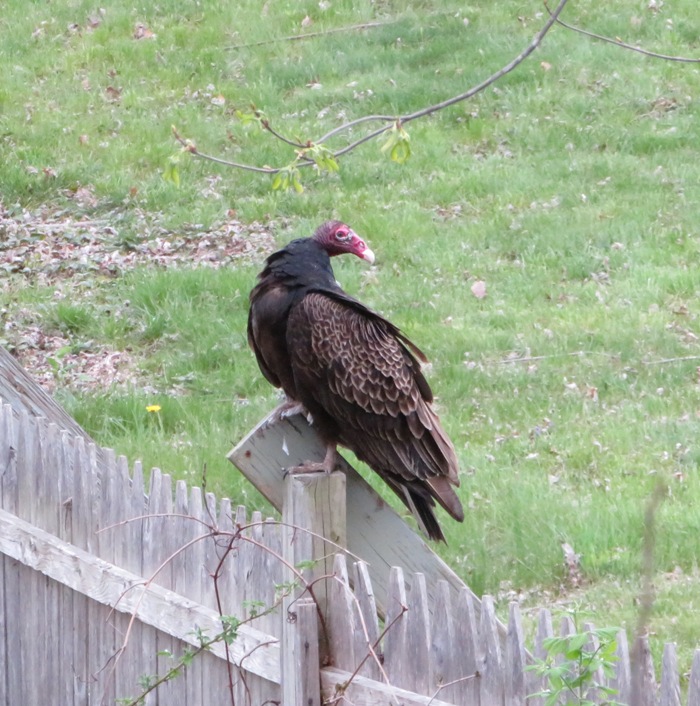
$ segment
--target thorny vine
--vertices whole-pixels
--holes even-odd
[[[210,522],[192,516],[175,513],[155,513],[134,517],[98,530],[102,532],[137,521],[171,518],[185,519],[203,526],[207,531],[182,544],[163,561],[144,582],[132,585],[121,594],[120,600],[130,591],[140,588],[142,592],[132,612],[122,643],[101,671],[107,671],[107,680],[114,679],[119,662],[127,648],[143,597],[159,575],[176,557],[203,540],[212,540],[221,552],[217,552],[218,560],[211,574],[218,614],[221,622],[221,631],[211,636],[195,627],[192,633],[198,641],[198,645],[185,651],[174,665],[162,675],[144,675],[141,680],[142,692],[132,698],[119,699],[120,706],[142,706],[147,696],[166,683],[180,676],[193,660],[219,643],[223,644],[227,666],[227,687],[231,706],[236,705],[235,690],[236,677],[234,667],[238,667],[238,677],[247,696],[246,703],[251,704],[251,693],[245,678],[244,663],[258,649],[278,642],[277,637],[258,644],[236,660],[229,649],[237,638],[241,627],[278,610],[293,593],[298,593],[286,606],[289,621],[294,621],[292,607],[299,599],[308,594],[316,606],[321,632],[328,638],[327,628],[314,588],[316,584],[330,580],[340,581],[347,591],[347,586],[336,574],[325,574],[308,581],[303,574],[308,565],[292,566],[280,553],[246,533],[257,527],[274,525],[279,527],[290,526],[286,523],[274,521],[253,522],[243,525],[236,523],[233,531],[221,530],[207,505]],[[225,565],[239,550],[241,542],[247,543],[269,554],[292,574],[293,580],[276,586],[275,599],[271,604],[254,606],[249,617],[241,619],[225,613],[220,585]],[[378,649],[382,640],[408,609],[402,605],[399,612],[384,628],[380,635],[373,641],[356,597],[350,590],[351,600],[356,604],[360,624],[367,647],[367,652],[331,703],[338,701],[369,659],[374,660],[386,684],[392,686],[384,669]],[[359,561],[352,553],[312,531],[294,526],[294,531],[301,531],[322,539],[333,548]]]

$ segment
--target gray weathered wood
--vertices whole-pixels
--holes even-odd
[[[540,609],[538,616],[538,620],[533,653],[534,660],[546,660],[548,653],[544,645],[544,641],[553,636],[553,628],[552,617],[550,611],[546,609]],[[545,701],[545,697],[534,695],[544,690],[547,686],[547,681],[545,677],[540,677],[535,671],[528,671],[526,675],[527,693],[529,697],[528,702],[528,706],[544,706]]]
[[[72,435],[82,437],[88,442],[93,441],[90,437],[71,416],[46,393],[5,349],[0,345],[0,401],[4,400],[13,410],[14,415],[19,416],[22,412],[26,412],[28,416],[36,418],[45,418],[50,422],[54,422],[60,429],[70,431]]]
[[[374,681],[360,675],[356,675],[350,680],[351,673],[334,668],[323,668],[321,672],[321,694],[324,704],[337,704],[344,706],[454,706],[436,697],[416,694],[396,686],[392,683],[388,684]],[[337,701],[339,695],[344,695],[344,699]]]
[[[289,475],[285,482],[287,492],[283,515],[283,541],[285,557],[293,567],[305,562],[314,561],[313,567],[306,567],[301,572],[307,584],[314,581],[313,593],[318,602],[322,615],[326,615],[327,593],[329,580],[317,581],[320,577],[332,577],[335,554],[346,545],[345,508],[345,475],[336,471],[332,474],[316,473]]]
[[[700,706],[700,650],[696,650],[693,659],[688,686],[688,706]]]
[[[509,617],[504,664],[505,686],[505,706],[525,706],[527,693],[526,688],[526,652],[518,602],[511,602],[509,608]]]
[[[421,573],[430,578],[430,593],[438,580],[447,580],[454,592],[467,587],[451,568],[437,556],[421,537],[399,517],[348,463],[342,462],[342,468],[347,478],[347,549],[369,565],[377,604],[381,614],[385,613],[390,568],[402,565],[410,582],[414,574]],[[280,511],[283,503],[283,469],[310,460],[323,460],[325,448],[304,417],[296,416],[273,422],[271,415],[256,426],[227,456],[270,502]],[[475,611],[479,612],[480,601],[474,596]],[[505,638],[505,627],[499,624],[501,639]]]
[[[460,681],[453,687],[457,693],[456,703],[472,706],[479,706],[481,689],[480,684],[481,652],[479,648],[479,626],[474,605],[473,594],[467,590],[461,590],[458,594],[454,612],[455,620],[455,652],[458,659],[455,670],[456,674],[455,678]]]
[[[403,570],[399,567],[391,567],[387,597],[387,604],[383,643],[384,651],[384,668],[391,684],[404,684],[404,672],[406,661],[406,621],[407,601]]]
[[[164,646],[180,654],[185,644],[198,645],[193,625],[212,636],[221,629],[211,574],[219,567],[218,587],[224,613],[250,617],[249,598],[274,601],[274,585],[283,581],[281,526],[252,513],[244,541],[236,539],[236,523],[247,522],[244,508],[233,519],[230,502],[177,483],[174,501],[170,478],[154,469],[148,495],[144,491],[142,467],[137,463],[130,479],[126,460],[39,419],[25,406],[1,405],[0,420],[0,607],[0,633],[13,636],[12,650],[0,640],[0,703],[43,703],[47,699],[41,685],[50,682],[55,703],[114,703],[115,698],[137,694],[136,681],[145,674],[165,671],[173,662],[155,654]],[[319,678],[325,700],[344,694],[346,702],[361,706],[398,704],[492,706],[522,704],[525,655],[517,607],[512,606],[506,643],[495,619],[492,601],[487,597],[479,620],[474,596],[466,587],[457,592],[455,582],[441,583],[439,569],[422,579],[395,568],[369,577],[374,568],[357,562],[350,582],[342,554],[334,558],[335,579],[321,579],[338,547],[321,539],[302,540],[304,525],[344,543],[341,493],[319,489],[311,476],[302,476],[293,527],[286,527],[285,542],[294,561],[309,554],[325,556],[325,566],[305,576],[319,595],[326,584],[331,600],[325,620],[345,670],[334,667],[318,670],[316,607],[307,595],[286,607],[295,621],[290,634],[300,626],[292,654],[310,653],[307,686],[318,691]],[[281,617],[279,612],[242,626],[231,650],[234,661],[247,669],[245,681],[234,674],[235,703],[279,702]],[[681,706],[675,646],[666,644],[658,691],[648,639],[639,641],[633,697],[625,632],[618,637],[617,701],[638,706]],[[212,654],[201,655],[179,677],[144,699],[147,706],[166,701],[175,706],[228,701],[228,681],[223,644],[216,644]],[[375,535],[380,510],[370,511],[362,498],[357,518],[369,528],[363,540],[384,558],[395,557],[397,565],[412,567],[411,540],[393,541],[391,533]],[[373,658],[351,679],[351,671],[379,638],[373,583],[384,581],[386,624],[401,616],[384,637],[384,671]],[[700,706],[700,652],[696,654],[688,685],[688,706]],[[543,637],[552,633],[550,614],[541,612],[535,651],[540,654]],[[310,457],[304,454],[294,460],[293,441],[286,466]],[[401,689],[407,683],[425,692],[422,696]],[[565,620],[561,634],[571,634],[574,624]],[[452,675],[459,681],[449,688],[439,689]],[[164,516],[123,522],[153,512]],[[319,696],[311,695],[304,703],[319,704]],[[120,647],[126,647],[116,663],[111,661]],[[212,527],[214,535],[188,515]],[[158,570],[151,585],[143,581]],[[296,674],[301,662],[288,667]]]
[[[369,653],[370,657],[366,660],[360,670],[360,674],[366,677],[377,680],[381,677],[379,665],[377,660],[379,648],[378,642],[379,638],[378,616],[373,589],[369,576],[368,568],[365,562],[354,562],[354,593],[358,602],[360,617],[363,626],[361,637],[365,642],[359,651],[364,654]]]
[[[662,662],[662,672],[659,697],[659,706],[681,706],[681,697],[675,643],[666,643],[664,647]]]
[[[323,660],[327,654],[328,583],[333,573],[333,557],[345,541],[344,513],[345,479],[343,474],[335,472],[329,475],[324,473],[289,474],[284,482],[286,490],[283,511],[283,523],[282,540],[285,565],[285,583],[295,586],[282,601],[283,625],[282,678],[283,690],[290,679],[294,680],[297,667],[293,646],[293,633],[289,633],[289,622],[294,614],[294,606],[300,597],[312,597],[319,611],[319,652]],[[324,541],[327,536],[332,541]]]
[[[250,540],[242,550],[245,554],[245,563],[249,578],[244,584],[244,595],[247,602],[262,600],[269,588],[270,578],[262,571],[266,563],[265,551],[262,547],[263,538],[262,515],[259,511],[255,511],[251,514],[250,521],[251,526],[245,534]],[[246,614],[250,616],[250,609],[246,608]]]
[[[355,654],[355,639],[361,635],[361,629],[356,618],[354,599],[350,586],[345,558],[343,554],[336,554],[334,564],[333,578],[328,591],[328,601],[327,622],[330,664],[340,669],[353,672],[361,658],[363,653]]]
[[[72,460],[73,448],[72,444],[73,438],[68,432],[61,431],[61,444],[58,461],[55,467],[59,489],[59,511],[60,521],[57,536],[68,542],[72,541]],[[74,612],[74,592],[60,586],[61,600],[57,624],[57,630],[62,637],[60,641],[60,648],[58,665],[62,664],[66,652],[72,655],[73,638],[76,622],[76,616]],[[72,678],[59,680],[53,679],[56,690],[56,703],[72,704],[74,696],[74,687]]]
[[[631,665],[631,671],[632,681],[630,702],[636,706],[656,706],[656,684],[654,667],[649,644],[648,636],[644,635],[638,637],[635,641],[634,650]]]
[[[282,583],[283,566],[279,558],[282,552],[281,529],[280,523],[269,518],[264,523],[262,529],[262,540],[266,549],[262,554],[263,562],[260,567],[261,575],[267,578],[261,588],[257,599],[263,602],[266,611],[255,624],[261,631],[281,637],[282,617],[281,607],[274,605],[279,602],[276,593],[276,586]]]
[[[289,613],[295,617],[287,621],[283,638],[283,645],[292,651],[295,657],[296,669],[291,678],[285,678],[282,686],[283,706],[320,706],[320,658],[318,648],[318,613],[315,601],[310,598],[299,598]]]
[[[591,632],[586,648],[589,652],[596,653],[600,646],[600,642],[594,633],[595,627],[591,622],[584,622],[584,630]],[[586,696],[589,700],[596,704],[600,704],[605,697],[605,694],[595,687],[590,687]],[[593,672],[592,677],[594,683],[601,685],[606,685],[606,677],[601,667]]]
[[[9,506],[9,488],[8,479],[16,477],[13,468],[16,456],[13,437],[14,433],[14,427],[11,408],[0,402],[0,508],[7,501]],[[13,598],[9,590],[10,578],[12,571],[12,560],[0,554],[0,635],[4,636],[8,635],[11,624],[10,610],[5,609],[5,606],[11,606]],[[0,639],[0,704],[7,704],[11,702],[10,692],[8,654],[6,639]]]
[[[17,445],[13,412],[11,407],[7,404],[0,404],[0,500],[3,508],[11,512],[16,512],[17,498],[17,476],[16,472],[17,456]]]
[[[499,706],[503,705],[504,684],[501,651],[497,628],[494,603],[491,596],[484,596],[482,600],[480,631],[483,652],[481,672],[481,706]]]
[[[197,625],[211,636],[220,632],[220,623],[218,614],[155,584],[144,586],[140,577],[112,565],[29,524],[4,510],[0,510],[0,552],[84,595],[101,604],[109,606],[123,613],[136,614],[141,621],[190,644],[198,646],[196,636],[192,634],[192,626]],[[238,638],[231,646],[231,653],[235,661],[245,657],[247,670],[279,683],[279,644],[253,628],[241,625]],[[216,655],[223,656],[226,652],[219,642],[210,648]]]
[[[430,686],[432,693],[437,693],[442,700],[455,702],[458,697],[458,692],[452,682],[457,678],[455,661],[459,658],[455,651],[455,631],[449,586],[444,580],[437,583],[437,592],[435,596],[430,647],[431,679]]]
[[[408,609],[406,615],[406,668],[402,686],[417,693],[426,694],[433,693],[431,680],[430,641],[430,616],[428,608],[428,599],[425,578],[422,574],[418,574],[414,577],[407,595]]]
[[[624,704],[631,704],[631,673],[629,649],[627,635],[625,629],[620,629],[617,634],[616,639],[617,644],[616,651],[617,661],[615,667],[615,676],[610,681],[609,686],[617,691],[614,698]]]

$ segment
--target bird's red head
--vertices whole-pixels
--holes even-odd
[[[313,239],[321,245],[331,257],[337,255],[348,253],[352,254],[373,264],[375,260],[374,253],[358,235],[347,225],[338,221],[327,221],[318,228],[314,234]]]

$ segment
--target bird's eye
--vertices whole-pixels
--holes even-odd
[[[349,232],[345,230],[338,230],[335,234],[336,239],[342,242],[346,242],[350,240],[351,237]]]

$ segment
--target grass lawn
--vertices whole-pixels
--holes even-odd
[[[278,401],[261,375],[245,342],[247,296],[266,253],[331,217],[346,220],[379,255],[374,268],[348,257],[334,265],[345,288],[401,326],[432,360],[429,378],[461,460],[465,524],[442,518],[449,545],[436,548],[477,592],[520,597],[527,608],[580,601],[598,625],[635,624],[639,591],[644,508],[657,484],[663,483],[666,497],[656,517],[654,649],[674,639],[686,671],[700,634],[698,565],[700,526],[700,356],[699,341],[700,64],[656,60],[555,27],[529,61],[472,100],[407,125],[413,155],[403,166],[389,160],[375,140],[342,157],[338,174],[302,171],[303,192],[271,190],[271,177],[213,164],[180,152],[170,126],[206,153],[254,165],[285,166],[294,151],[236,115],[254,103],[284,135],[304,142],[363,115],[407,113],[462,92],[497,70],[524,48],[545,20],[540,1],[460,2],[453,0],[331,0],[327,2],[173,2],[98,9],[82,1],[45,4],[5,0],[0,32],[0,338],[32,370],[33,364],[60,401],[100,443],[195,483],[207,468],[208,488],[256,508],[264,503],[224,458],[229,449]],[[569,0],[566,21],[667,55],[700,56],[700,22],[696,0],[665,2]],[[81,360],[109,357],[119,361],[127,381],[80,371]],[[580,586],[574,586],[563,562],[563,542],[580,554]],[[337,148],[365,134],[360,124],[328,145]],[[179,187],[162,176],[174,156],[178,160]],[[203,251],[224,264],[218,268],[196,266]],[[241,252],[220,256],[234,236]],[[486,283],[486,297],[471,292],[476,281]],[[284,39],[307,31],[319,34],[303,40]],[[329,31],[374,22],[371,28]]]

